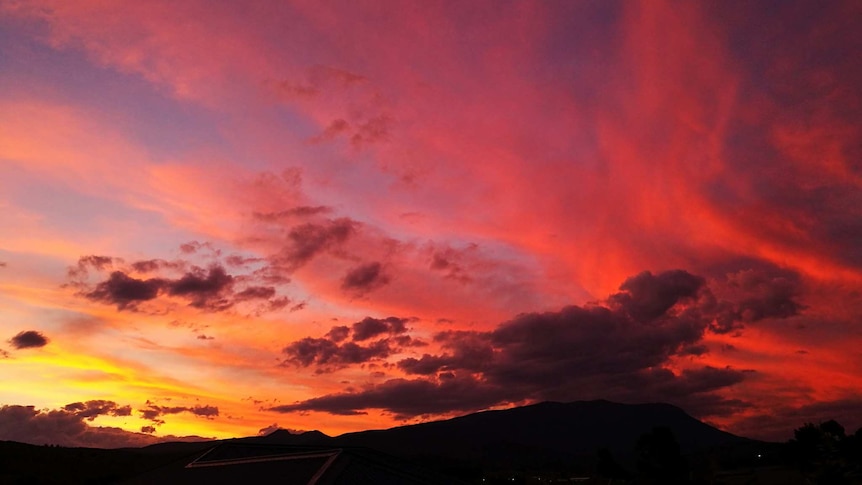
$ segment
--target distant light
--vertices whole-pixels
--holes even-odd
[[[758,459],[763,457],[762,456],[761,454],[757,454],[757,457]]]

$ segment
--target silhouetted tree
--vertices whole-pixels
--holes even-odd
[[[638,458],[637,466],[639,472],[645,479],[664,484],[677,484],[687,482],[688,464],[681,454],[679,445],[671,429],[667,427],[656,427],[650,432],[644,434],[638,439],[636,447]]]
[[[814,483],[839,485],[849,483],[848,475],[854,470],[858,470],[862,461],[856,436],[846,437],[844,428],[836,420],[829,420],[816,426],[812,423],[806,423],[800,428],[794,429],[794,438],[788,442],[788,447],[791,457],[803,473]]]
[[[834,420],[830,420],[820,424],[820,430],[828,437],[835,440],[843,440],[845,437],[845,431],[844,427]]]
[[[854,434],[846,437],[842,451],[848,464],[848,466],[850,473],[856,476],[862,475],[862,428],[859,428]]]

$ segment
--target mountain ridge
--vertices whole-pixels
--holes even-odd
[[[563,402],[548,401],[506,409],[481,411],[444,420],[398,426],[386,429],[359,431],[330,436],[315,430],[297,435],[278,431],[266,436],[241,439],[253,443],[301,445],[365,447],[404,457],[421,459],[432,457],[481,463],[491,465],[505,462],[518,463],[526,461],[532,463],[569,459],[573,456],[594,456],[598,449],[605,448],[628,463],[634,459],[637,439],[657,427],[666,426],[674,433],[684,454],[716,446],[744,443],[753,441],[718,429],[694,418],[678,407],[664,403],[624,404],[604,400]]]

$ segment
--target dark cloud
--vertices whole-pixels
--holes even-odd
[[[432,260],[430,264],[430,268],[434,270],[444,270],[450,268],[453,264],[444,254],[436,253],[432,256]]]
[[[10,344],[16,349],[37,348],[45,346],[49,341],[49,339],[39,332],[30,330],[20,332],[9,340]]]
[[[728,273],[724,280],[717,281],[713,288],[714,295],[708,293],[702,304],[702,309],[713,314],[714,319],[710,325],[710,330],[716,333],[738,332],[747,325],[768,319],[785,319],[800,315],[806,307],[799,300],[803,291],[801,279],[797,273],[762,264],[756,267]]]
[[[265,312],[277,311],[287,307],[291,302],[290,298],[284,297],[278,297],[267,301],[265,305],[256,312],[256,315],[260,316],[259,315]],[[292,309],[289,311],[293,311]]]
[[[166,283],[165,287],[169,295],[184,297],[191,300],[191,305],[198,308],[215,310],[228,307],[232,304],[222,297],[222,293],[230,289],[234,280],[221,266],[214,265],[210,267],[206,273],[197,268],[191,272],[187,273],[180,278]]]
[[[307,337],[294,342],[284,348],[282,352],[288,356],[284,362],[306,367],[316,362],[319,365],[328,363],[338,353],[339,345],[331,340],[324,338],[315,338]]]
[[[305,264],[318,254],[338,247],[349,239],[357,231],[358,223],[348,218],[333,219],[320,223],[306,223],[294,227],[289,231],[287,245],[276,258],[277,262],[285,264],[291,271]]]
[[[683,348],[699,341],[705,329],[705,324],[693,316],[685,315],[647,324],[640,320],[631,318],[627,311],[615,311],[602,307],[582,307],[571,306],[559,312],[523,315],[501,325],[486,337],[495,349],[494,367],[489,370],[491,378],[514,384],[531,387],[552,388],[566,386],[573,373],[592,375],[624,375],[643,369],[659,366]],[[454,343],[460,345],[460,336]]]
[[[131,416],[131,406],[120,406],[116,403],[112,401],[100,400],[93,400],[85,402],[77,402],[68,404],[64,406],[63,410],[76,416],[92,422],[98,416],[102,415],[119,416]]]
[[[269,262],[272,264],[267,264],[254,270],[248,278],[252,280],[261,283],[271,285],[281,285],[289,283],[291,280],[289,276],[291,269],[278,263]]]
[[[222,266],[215,264],[206,269],[193,266],[178,278],[154,278],[142,279],[133,277],[122,271],[113,271],[106,280],[99,283],[91,290],[87,290],[85,285],[81,293],[88,299],[105,303],[114,304],[121,310],[136,310],[139,304],[166,295],[182,298],[191,306],[208,311],[221,311],[233,308],[237,303],[263,300],[254,308],[257,314],[281,309],[289,305],[290,301],[287,297],[278,297],[274,286],[247,286],[238,292],[234,289],[236,282],[254,279],[259,275],[243,275],[237,278],[227,273]],[[138,261],[140,272],[150,272],[153,268],[160,269],[168,267],[175,269],[185,266],[181,263],[165,263],[160,260]]]
[[[340,342],[344,340],[349,336],[350,330],[349,326],[335,326],[330,329],[330,331],[324,336],[335,343]]]
[[[664,381],[657,379],[658,394],[681,397],[699,393],[710,392],[737,384],[744,380],[748,372],[734,369],[729,367],[719,368],[708,366],[699,368],[683,370],[678,376],[665,369],[661,371],[666,373]]]
[[[201,244],[196,241],[185,243],[180,245],[180,249],[183,253],[188,254],[194,254],[199,248]]]
[[[151,260],[147,260],[139,261],[132,263],[132,268],[137,272],[142,273],[146,273],[153,272],[159,269],[161,265],[162,260],[153,259]]]
[[[188,411],[195,415],[199,416],[211,418],[219,415],[219,411],[217,407],[209,405],[203,406],[195,406]]]
[[[408,374],[432,375],[438,372],[459,369],[480,372],[494,357],[495,351],[489,338],[490,333],[484,332],[460,331],[447,331],[438,333],[435,337],[435,341],[441,344],[442,348],[448,352],[442,355],[436,355],[424,354],[420,359],[408,358],[397,363],[398,367]]]
[[[527,315],[502,325],[487,337],[494,347],[493,359],[486,360],[470,354],[464,369],[473,372],[483,372],[488,382],[508,387],[522,395],[542,399],[556,399],[583,394],[583,388],[599,390],[607,397],[627,394],[639,372],[663,364],[682,346],[698,340],[703,330],[687,323],[673,324],[667,328],[650,330],[638,327],[637,323],[609,312],[605,309],[584,309],[570,307],[558,313]],[[449,364],[446,370],[457,370],[462,363],[463,359]]]
[[[205,335],[206,334],[198,334],[196,338],[200,340],[214,340],[214,337]]]
[[[676,405],[684,409],[694,416],[703,418],[726,417],[746,412],[757,408],[757,405],[749,401],[735,398],[726,398],[717,393],[708,392],[708,393],[693,394],[674,398]]]
[[[261,258],[251,257],[246,257],[241,255],[233,254],[225,258],[225,263],[230,266],[237,267],[243,267],[249,264],[255,263],[259,263],[265,260]]]
[[[388,340],[381,340],[365,345],[360,345],[354,342],[339,344],[331,340],[323,338],[312,338],[308,337],[292,343],[283,349],[283,353],[287,355],[284,364],[289,364],[305,367],[315,364],[322,373],[328,370],[326,366],[332,366],[339,367],[352,364],[359,364],[388,357],[393,351]]]
[[[382,272],[382,265],[378,262],[371,262],[373,263],[362,264],[349,270],[342,280],[341,288],[346,291],[350,291],[358,293],[365,293],[384,286],[390,282],[390,278]]]
[[[154,423],[161,424],[165,422],[161,419],[163,416],[183,413],[188,413],[209,419],[219,416],[219,411],[218,407],[209,405],[196,405],[192,407],[180,406],[159,406],[148,401],[146,408],[138,410],[142,418],[153,421]]]
[[[149,260],[142,260],[134,262],[130,266],[135,272],[142,273],[150,273],[155,272],[161,269],[182,270],[189,265],[183,261],[168,261],[161,259],[151,259]]]
[[[116,304],[118,309],[134,308],[137,303],[154,299],[158,296],[160,290],[165,287],[165,280],[154,278],[144,280],[131,277],[120,271],[115,271],[110,274],[109,279],[98,284],[94,290],[84,295],[89,299],[106,303]]]
[[[796,273],[784,272],[777,274],[769,274],[752,270],[745,270],[729,276],[730,283],[738,287],[747,296],[738,305],[737,313],[742,320],[748,322],[753,322],[768,318],[786,318],[797,315],[806,307],[797,301],[801,293],[801,281]]]
[[[187,254],[194,254],[204,249],[207,250],[214,255],[218,256],[221,254],[221,250],[216,248],[211,243],[207,242],[202,243],[197,241],[192,241],[187,243],[180,245],[180,249],[182,253]]]
[[[407,330],[406,325],[408,319],[393,317],[378,319],[368,317],[349,326],[334,326],[321,338],[307,337],[289,344],[282,350],[286,357],[282,365],[292,365],[301,367],[318,366],[317,372],[327,372],[344,366],[385,359],[403,347],[424,345],[421,341],[416,341],[404,334]],[[382,335],[386,337],[372,342],[367,342]],[[351,341],[344,342],[352,335]]]
[[[424,354],[420,359],[412,358],[403,359],[397,363],[398,367],[407,374],[430,375],[434,375],[441,371],[445,371],[453,360],[451,356],[437,356],[428,354]]]
[[[447,246],[430,248],[431,253],[430,257],[429,268],[435,271],[442,272],[445,276],[445,278],[465,283],[473,281],[466,266],[478,256],[478,245],[474,244],[470,244],[464,249],[457,249]]]
[[[680,350],[679,355],[683,355],[700,356],[709,353],[709,349],[706,345],[700,344],[696,344],[685,347]]]
[[[102,270],[106,268],[111,266],[113,262],[113,258],[105,256],[91,255],[79,257],[78,265],[88,266],[98,270]]]
[[[352,342],[348,342],[341,345],[338,354],[339,363],[344,364],[355,364],[367,362],[376,359],[381,359],[389,356],[392,352],[389,341],[387,340],[379,340],[364,346]]]
[[[287,413],[295,412],[318,411],[339,415],[353,415],[366,414],[366,409],[384,409],[394,414],[396,419],[404,419],[420,415],[445,413],[455,411],[464,412],[487,408],[504,400],[507,393],[499,389],[495,392],[488,389],[486,385],[471,377],[456,377],[437,381],[422,379],[411,380],[403,379],[393,379],[363,391],[328,395],[292,404],[270,407],[272,411]],[[477,386],[483,387],[485,392],[475,392]]]
[[[483,403],[506,403],[543,400],[610,399],[628,402],[661,401],[677,404],[696,416],[723,416],[751,407],[751,403],[723,397],[721,391],[747,380],[753,371],[693,365],[697,358],[710,350],[702,341],[706,332],[724,333],[767,318],[781,319],[797,315],[804,307],[796,299],[800,293],[799,280],[786,272],[760,269],[733,273],[725,281],[718,281],[719,295],[715,296],[703,278],[678,269],[659,273],[644,272],[628,279],[605,302],[582,306],[569,306],[555,312],[521,314],[489,331],[442,331],[433,337],[441,352],[402,359],[395,364],[403,373],[421,377],[411,380],[395,380],[358,391],[323,396],[277,409],[284,412],[318,410],[352,415],[375,407],[403,416],[466,410]],[[411,345],[406,339],[406,319],[366,319],[350,326],[353,343],[383,337],[387,348],[372,357],[382,359]],[[297,345],[292,358],[303,365],[336,361],[345,365],[351,361],[364,362],[368,354],[352,359],[341,357],[344,350],[332,338],[307,339],[302,353]],[[470,381],[469,391],[462,394],[414,402],[399,393],[411,390],[428,393],[453,385]],[[682,356],[691,364],[682,370],[672,371],[669,363]],[[331,334],[346,340],[346,332],[343,327]]]
[[[399,335],[391,338],[391,341],[396,343],[400,347],[423,347],[428,346],[428,343],[420,339],[414,338],[408,335]]]
[[[719,301],[710,295],[705,300],[703,308],[712,312],[713,318],[709,325],[711,331],[718,334],[727,334],[733,332],[740,332],[744,327],[744,323],[740,320],[738,312],[735,309],[733,304],[728,301],[723,300]]]
[[[221,266],[211,266],[207,272],[199,268],[195,268],[178,279],[174,280],[158,278],[138,279],[119,271],[112,272],[108,279],[98,284],[94,290],[84,295],[92,300],[115,304],[120,309],[134,308],[136,304],[154,299],[162,292],[190,300],[190,305],[201,309],[216,310],[227,308],[232,304],[223,297],[223,293],[230,289],[233,283],[233,277],[227,274]]]
[[[87,425],[99,415],[120,416],[128,416],[131,412],[131,406],[122,406],[112,401],[97,400],[80,403],[71,403],[60,409],[46,410],[38,410],[33,406],[7,405],[0,406],[0,440],[15,441],[39,445],[50,444],[72,447],[116,448],[121,447],[139,447],[166,441],[202,441],[200,437],[183,437],[171,436],[157,437],[147,434],[130,432],[114,427],[98,427]]]
[[[664,315],[670,308],[682,300],[694,298],[705,284],[705,279],[682,270],[666,271],[655,276],[649,271],[643,272],[636,276],[627,279],[620,287],[623,292],[610,296],[609,301],[612,305],[618,305],[635,320],[642,321],[649,321]]]
[[[0,268],[5,268],[7,267],[7,263],[3,261],[0,261]]]
[[[504,386],[496,385],[478,377],[469,375],[460,375],[455,372],[443,372],[434,377],[415,379],[393,379],[376,386],[372,386],[360,391],[327,395],[287,405],[273,406],[270,410],[286,413],[316,411],[340,415],[350,415],[365,414],[368,409],[381,409],[394,414],[396,419],[407,419],[419,416],[436,415],[455,412],[469,412],[495,405],[524,402],[535,397],[521,395]],[[715,416],[750,408],[750,404],[742,401],[726,399],[711,393],[702,392],[682,395],[682,400],[678,400],[682,405],[700,411],[702,415]],[[713,389],[729,383],[739,382],[739,372],[706,368],[681,377],[684,384],[703,389]],[[674,377],[662,376],[654,379],[644,378],[636,379],[655,387],[657,382],[673,383]],[[707,376],[707,384],[693,384],[701,376]],[[674,389],[675,393],[684,389]],[[579,398],[570,396],[569,400]],[[651,399],[646,397],[640,401]],[[593,399],[589,396],[583,399]]]
[[[58,444],[64,446],[81,446],[112,447],[149,444],[155,443],[155,439],[143,439],[117,428],[97,428],[88,426],[81,417],[73,413],[62,410],[41,411],[31,406],[5,405],[0,408],[0,440],[6,440],[37,444]]]
[[[276,295],[276,291],[274,287],[253,286],[236,293],[233,297],[238,301],[254,299],[269,299]]]
[[[75,266],[68,268],[68,277],[73,280],[78,280],[87,277],[90,269],[93,269],[97,271],[102,271],[112,266],[115,259],[107,256],[93,255],[86,255],[79,258]]]
[[[328,214],[332,212],[332,208],[325,206],[298,206],[283,211],[262,213],[260,212],[255,212],[251,215],[254,219],[265,222],[275,222],[292,218],[301,218],[319,215]]]
[[[307,302],[300,302],[290,308],[290,312],[294,312],[302,310],[306,308],[307,304]]]
[[[142,426],[141,428],[141,432],[144,433],[151,434],[155,433],[156,429],[154,426]]]
[[[362,341],[370,339],[383,334],[397,335],[407,331],[406,323],[410,320],[396,317],[388,317],[384,319],[378,319],[367,317],[361,321],[352,324],[352,341]]]
[[[605,305],[570,306],[556,312],[522,314],[490,331],[444,331],[433,337],[443,353],[399,360],[397,366],[405,373],[424,377],[412,380],[395,380],[355,392],[329,395],[277,408],[282,412],[317,410],[342,414],[356,414],[373,407],[404,416],[468,410],[492,404],[538,400],[613,399],[624,401],[667,401],[685,406],[688,411],[700,415],[716,415],[744,407],[747,403],[722,398],[716,391],[736,385],[748,377],[748,372],[731,368],[695,367],[676,373],[664,366],[675,357],[699,355],[708,351],[701,341],[715,315],[703,310],[711,301],[703,279],[682,271],[671,271],[657,274],[643,273],[627,280]],[[405,319],[396,319],[398,325],[390,326],[386,320],[367,319],[352,325],[353,341],[385,335],[390,343],[393,335],[406,332]],[[307,366],[322,355],[332,358],[339,346],[327,339],[310,339],[305,361]],[[448,393],[463,384],[462,393]],[[410,392],[418,393],[423,399],[409,397]]]

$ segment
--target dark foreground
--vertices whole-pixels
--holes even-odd
[[[449,420],[331,437],[317,431],[296,435],[281,431],[262,437],[194,443],[169,443],[134,449],[97,449],[38,446],[0,441],[0,484],[212,483],[257,483],[374,484],[517,483],[710,484],[862,484],[862,433],[847,435],[835,421],[800,427],[789,443],[764,443],[735,436],[704,424],[672,406],[662,404],[626,405],[600,401],[568,403],[545,403],[502,411],[483,412]]]

